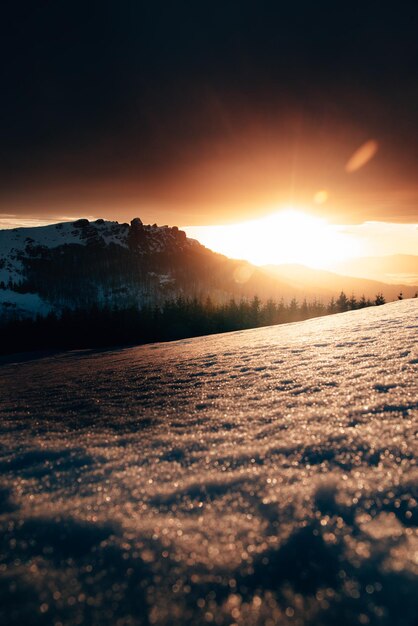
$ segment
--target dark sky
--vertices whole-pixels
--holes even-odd
[[[125,220],[137,214],[149,221],[186,224],[228,221],[261,213],[274,203],[293,202],[328,214],[335,220],[385,219],[418,222],[418,160],[417,139],[418,83],[418,7],[416,2],[329,2],[165,1],[73,2],[33,0],[29,3],[14,1],[1,8],[0,185],[0,213],[33,216],[87,214]],[[380,150],[369,164],[350,175],[343,168],[352,154],[365,140],[377,140]],[[320,208],[309,205],[316,190],[328,189],[330,201]]]

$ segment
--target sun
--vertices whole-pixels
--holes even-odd
[[[259,221],[262,230],[265,234],[264,240],[257,248],[258,264],[264,263],[263,258],[274,257],[276,263],[295,263],[307,265],[313,267],[328,267],[337,262],[345,259],[353,254],[354,242],[340,231],[339,227],[331,226],[326,220],[308,214],[300,210],[289,208],[273,214]]]
[[[326,220],[309,214],[302,210],[291,207],[285,207],[269,214],[263,218],[229,225],[185,227],[188,236],[196,238],[207,247],[233,258],[245,259],[257,265],[280,264],[302,264],[310,267],[332,269],[334,264],[360,254],[359,243],[353,236],[345,233],[343,227],[329,224]]]

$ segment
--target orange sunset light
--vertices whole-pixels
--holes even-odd
[[[244,259],[258,265],[270,264],[295,263],[316,267],[331,267],[336,263],[363,254],[362,245],[356,236],[344,232],[344,227],[330,224],[326,219],[313,216],[298,208],[285,207],[262,218],[234,224],[199,227],[185,227],[188,236],[196,238],[208,247],[230,257]]]

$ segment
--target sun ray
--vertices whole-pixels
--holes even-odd
[[[345,232],[343,227],[329,224],[326,220],[309,214],[298,208],[285,207],[262,218],[236,224],[198,227],[185,227],[187,234],[198,239],[207,247],[231,257],[245,259],[258,265],[288,263],[330,268],[336,263],[358,255],[362,252],[359,240],[353,235]]]

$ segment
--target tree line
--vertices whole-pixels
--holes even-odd
[[[122,309],[94,305],[88,308],[66,309],[59,314],[51,312],[47,315],[24,319],[10,318],[0,326],[0,353],[4,354],[23,351],[58,349],[71,349],[94,348],[174,340],[183,338],[299,321],[330,314],[384,304],[385,300],[382,294],[377,294],[373,301],[362,296],[359,300],[342,292],[337,299],[332,298],[327,305],[317,300],[309,301],[305,299],[300,303],[294,299],[287,303],[270,299],[263,302],[256,296],[251,299],[232,300],[223,304],[213,302],[209,296],[205,299],[179,297],[168,301],[160,306],[145,305],[140,309],[134,306]]]

